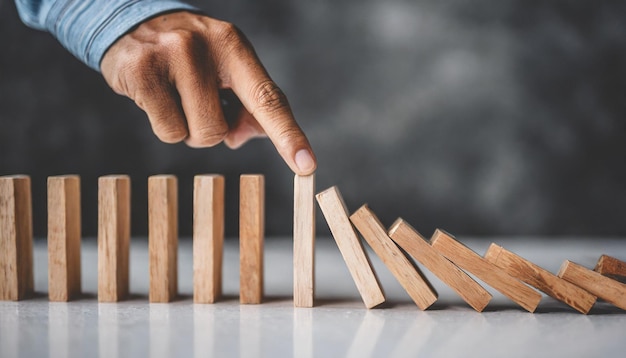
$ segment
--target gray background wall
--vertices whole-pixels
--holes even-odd
[[[298,120],[308,135],[319,158],[318,189],[338,184],[352,210],[367,201],[387,225],[400,215],[426,234],[438,226],[458,234],[483,235],[626,235],[626,7],[624,2],[592,2],[507,0],[503,1],[347,1],[236,0],[225,2],[196,2],[214,16],[237,23],[251,40],[271,74],[287,94]],[[43,237],[46,231],[45,178],[52,174],[79,173],[83,178],[84,235],[95,235],[97,218],[97,176],[110,173],[129,173],[133,180],[133,233],[146,234],[146,177],[154,173],[174,173],[180,177],[180,231],[185,236],[191,233],[192,178],[195,173],[216,172],[227,177],[227,235],[237,235],[238,174],[257,171],[267,175],[267,234],[288,235],[291,229],[292,177],[268,141],[256,141],[235,152],[222,147],[198,150],[160,143],[152,134],[145,116],[131,101],[113,94],[98,74],[81,65],[47,34],[28,29],[20,23],[12,1],[0,1],[0,174],[27,173],[33,177],[35,234]],[[319,233],[328,233],[324,223],[318,219]]]

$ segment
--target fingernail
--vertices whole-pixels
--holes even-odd
[[[301,149],[296,153],[295,158],[295,162],[299,170],[304,173],[310,173],[315,168],[315,163],[313,158],[310,152],[306,149]]]

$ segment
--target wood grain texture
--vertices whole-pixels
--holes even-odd
[[[431,240],[431,246],[462,269],[474,275],[492,287],[530,312],[534,312],[541,299],[541,295],[537,292],[509,275],[499,268],[453,238],[450,234],[437,230],[434,234]]]
[[[263,265],[263,260],[265,221],[265,188],[263,175],[247,174],[240,177],[240,303],[245,304],[258,304],[262,302],[263,296],[263,276],[264,272]]]
[[[314,256],[315,234],[315,174],[307,176],[294,175],[294,219],[293,226],[294,253],[293,257],[294,287],[294,306],[299,307],[313,307],[314,303]]]
[[[34,285],[33,266],[32,217],[31,184],[30,177],[24,175],[0,176],[0,300],[10,300],[15,301],[27,298],[32,295]]]
[[[624,278],[626,277],[626,263],[616,258],[606,255],[602,255],[599,259],[594,269],[597,272],[603,275],[615,276],[619,277]]]
[[[150,277],[149,302],[170,302],[176,298],[178,286],[177,277],[178,222],[178,207],[177,178],[172,175],[155,175],[148,178],[149,242],[149,267]]]
[[[615,280],[602,275],[573,262],[566,260],[562,265],[559,271],[558,276],[586,290],[592,294],[626,311],[626,285]]]
[[[58,301],[65,302],[80,295],[81,289],[81,211],[80,178],[76,175],[59,176],[49,177],[47,182],[48,200],[48,289],[50,301]]]
[[[438,296],[436,291],[417,267],[413,265],[405,255],[388,236],[384,227],[374,213],[367,205],[364,205],[349,217],[350,219],[366,241],[403,287],[418,307],[422,310],[426,309],[436,302]]]
[[[130,178],[125,175],[110,175],[99,178],[98,203],[98,301],[103,302],[116,302],[126,297],[129,291],[129,256],[130,234]]]
[[[194,203],[193,226],[193,275],[194,289],[193,294],[195,303],[214,303],[222,294],[222,277],[224,234],[224,203],[225,181],[222,175],[196,175],[194,179]]]
[[[337,187],[332,187],[317,194],[316,198],[333,236],[366,307],[371,308],[377,306],[385,301],[385,297],[379,281],[359,238],[358,237],[352,225],[348,216],[348,211],[339,191]]]
[[[486,307],[492,297],[482,286],[454,264],[439,253],[424,239],[422,235],[409,224],[402,219],[398,219],[391,227],[389,231],[389,236],[405,251],[463,298],[471,307],[480,312]]]
[[[587,314],[595,303],[596,297],[585,290],[567,281],[560,278],[546,270],[527,260],[497,245],[492,243],[485,255],[485,259],[504,270],[508,274],[536,288],[557,300],[565,303],[583,314]]]

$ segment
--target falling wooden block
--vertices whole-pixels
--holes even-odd
[[[194,303],[213,303],[222,295],[222,270],[224,235],[224,196],[225,184],[224,177],[220,175],[196,175],[194,179],[193,249],[193,261]]]
[[[367,308],[371,308],[377,306],[385,301],[385,297],[377,277],[372,267],[368,257],[348,217],[348,212],[345,204],[337,187],[332,187],[322,192],[317,194],[316,198],[344,260],[363,300]]]
[[[263,295],[263,261],[265,209],[265,200],[264,175],[256,175],[248,174],[240,176],[240,303],[245,304],[256,304],[261,303]]]
[[[297,307],[313,307],[314,301],[314,256],[315,234],[315,175],[304,176],[294,175],[294,238],[293,270],[294,278],[294,305]]]
[[[558,276],[588,291],[592,294],[626,311],[626,285],[573,262],[566,260],[562,265],[559,271]]]
[[[391,227],[389,231],[389,236],[405,251],[430,271],[463,298],[471,307],[480,313],[486,306],[493,297],[485,289],[468,275],[434,249],[413,227],[402,219],[398,219]]]
[[[49,177],[47,182],[48,198],[48,288],[50,301],[67,301],[79,295],[81,291],[81,213],[80,178],[75,175]]]
[[[587,314],[596,301],[596,297],[583,289],[567,281],[562,279],[531,262],[497,245],[492,243],[485,255],[485,259],[499,267],[511,276],[516,278],[536,288],[554,298],[565,303],[583,314]]]
[[[626,277],[626,263],[616,258],[606,255],[602,255],[599,259],[594,270],[595,271],[603,275],[622,277],[622,278]]]
[[[171,302],[177,296],[177,265],[178,227],[178,209],[177,178],[172,175],[157,175],[149,177],[148,184],[149,228],[148,232],[149,240],[149,267],[150,277],[149,302]]]
[[[438,296],[436,291],[418,269],[409,261],[405,255],[388,236],[384,227],[376,216],[367,205],[363,205],[349,218],[364,238],[396,278],[415,303],[422,311],[429,307],[436,301]]]
[[[129,256],[130,234],[130,178],[125,175],[110,175],[99,178],[98,203],[98,301],[103,302],[116,302],[124,298],[129,293]]]
[[[438,229],[434,234],[431,240],[431,246],[462,269],[474,275],[486,283],[530,312],[534,312],[541,299],[540,294],[509,275],[499,268],[456,240],[450,235]]]
[[[32,221],[31,186],[30,177],[24,175],[0,176],[0,300],[9,300],[16,301],[26,298],[32,294],[34,285],[33,265]]]

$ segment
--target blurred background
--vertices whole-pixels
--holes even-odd
[[[287,95],[298,120],[307,134],[319,158],[318,191],[338,184],[351,211],[366,202],[388,226],[400,215],[427,236],[438,226],[458,235],[533,235],[626,236],[626,2],[593,2],[506,0],[502,1],[332,0],[308,1],[278,0],[193,1],[211,16],[234,22],[247,34],[270,73]],[[21,23],[12,0],[0,0],[0,175],[22,173],[32,175],[35,236],[46,236],[46,176],[73,173],[82,175],[84,236],[97,234],[97,176],[123,172],[132,176],[133,235],[147,235],[147,176],[169,172],[179,177],[180,234],[191,235],[193,174],[220,173],[227,177],[226,236],[238,235],[238,175],[242,173],[266,174],[267,236],[292,234],[292,175],[268,140],[257,140],[234,152],[223,146],[202,150],[160,143],[152,133],[146,116],[129,100],[112,93],[100,75],[73,58],[49,34],[32,30]],[[320,237],[329,233],[320,213],[317,226]]]

